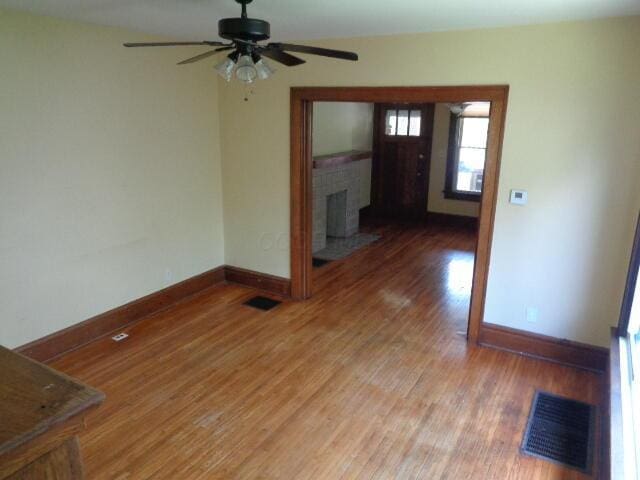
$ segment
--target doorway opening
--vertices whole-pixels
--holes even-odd
[[[506,86],[482,87],[399,87],[293,88],[291,94],[291,285],[293,298],[304,299],[312,295],[312,268],[318,261],[344,257],[384,236],[379,222],[390,219],[431,225],[454,216],[477,228],[473,234],[475,246],[468,247],[472,260],[457,257],[447,268],[447,283],[455,282],[465,273],[472,278],[467,334],[468,340],[476,342],[481,328],[494,217],[501,146],[508,91]],[[369,125],[369,135],[351,132],[352,144],[331,145],[331,141],[320,143],[317,131],[314,138],[314,120],[328,103],[345,105],[351,103],[365,113],[361,125]],[[447,215],[440,206],[433,207],[432,197],[451,204],[463,205],[476,215]],[[327,122],[323,125],[330,130],[333,123]]]

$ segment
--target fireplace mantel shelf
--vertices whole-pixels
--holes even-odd
[[[351,151],[339,152],[331,154],[318,156],[313,157],[313,168],[326,168],[348,163],[365,159],[369,159],[372,155],[372,151],[365,151],[353,150]]]

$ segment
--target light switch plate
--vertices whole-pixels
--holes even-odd
[[[528,195],[527,191],[522,190],[518,190],[512,189],[510,195],[510,202],[511,204],[520,205],[527,205]]]

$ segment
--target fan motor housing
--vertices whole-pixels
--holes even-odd
[[[264,20],[248,18],[225,18],[218,21],[219,36],[228,40],[238,39],[255,42],[270,39],[270,24]]]

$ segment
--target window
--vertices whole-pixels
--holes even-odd
[[[464,200],[479,201],[482,191],[483,178],[488,135],[490,102],[476,102],[452,107],[451,120],[449,134],[449,144],[447,160],[447,173],[444,192],[445,198]]]
[[[640,217],[639,217],[629,271],[622,306],[618,333],[621,338],[620,345],[620,368],[622,383],[621,389],[623,426],[624,450],[624,471],[628,478],[640,478],[640,280]]]
[[[630,413],[632,425],[632,432],[633,450],[628,453],[632,458],[631,462],[635,468],[636,475],[640,478],[640,282],[637,281],[632,307],[628,330],[628,355],[630,394]]]
[[[408,136],[417,137],[421,135],[421,110],[393,109],[389,109],[386,111],[385,122],[385,134],[388,136]]]
[[[640,334],[640,235],[640,217],[639,215],[635,236],[631,260],[626,283],[619,325],[619,333],[622,335],[628,334],[634,336]]]

